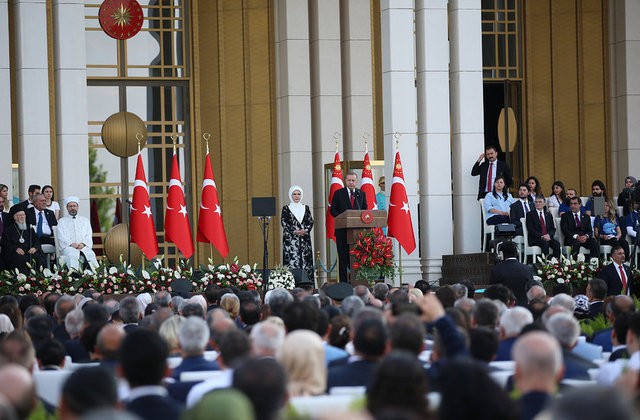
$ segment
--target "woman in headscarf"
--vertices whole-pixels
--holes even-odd
[[[283,264],[291,268],[300,268],[305,270],[309,281],[314,282],[313,259],[313,254],[310,234],[314,223],[309,206],[302,204],[303,192],[302,188],[298,186],[292,186],[289,190],[290,203],[282,208],[281,215],[281,225],[283,229]]]

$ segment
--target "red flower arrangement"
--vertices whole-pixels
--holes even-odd
[[[393,255],[392,240],[384,235],[381,229],[375,229],[361,231],[353,248],[349,253],[354,256],[354,262],[351,267],[356,270],[356,279],[371,280],[388,277],[392,279],[395,275],[395,265],[393,261]]]

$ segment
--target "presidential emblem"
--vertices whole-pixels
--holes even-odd
[[[104,32],[112,38],[120,40],[126,40],[136,35],[141,29],[144,19],[142,8],[136,0],[105,0],[102,4],[99,10],[99,22]]]

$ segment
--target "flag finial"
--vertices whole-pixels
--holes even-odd
[[[396,147],[396,151],[398,149],[399,143],[399,138],[401,137],[401,133],[397,132],[395,132],[394,135]]]
[[[174,134],[172,134],[171,137],[173,145],[173,150],[174,154],[176,154],[177,136]]]
[[[341,138],[341,135],[338,131],[334,132],[333,137],[335,141],[336,148],[336,152],[338,152],[339,139]]]
[[[206,131],[203,135],[203,139],[205,140],[206,144],[206,151],[208,155],[209,153],[209,141],[211,137],[211,134],[207,132]]]
[[[142,133],[137,133],[136,136],[138,148],[138,153],[140,153],[141,147],[141,142],[143,138],[144,137]]]
[[[368,132],[364,132],[362,136],[363,139],[365,144],[365,148],[368,153],[368,140],[370,136],[370,134]]]

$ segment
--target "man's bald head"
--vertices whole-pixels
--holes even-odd
[[[512,349],[512,357],[516,364],[515,369],[515,383],[516,387],[522,394],[531,391],[542,391],[551,392],[563,375],[563,362],[562,351],[558,342],[553,336],[548,333],[540,331],[535,331],[524,334],[517,339]]]
[[[125,335],[124,329],[114,324],[107,324],[102,328],[98,334],[96,344],[97,351],[102,360],[117,360],[120,347]]]
[[[22,366],[15,364],[8,364],[0,369],[0,394],[5,396],[14,409],[18,418],[22,419],[27,418],[36,405],[36,396],[35,385],[30,373]]]

